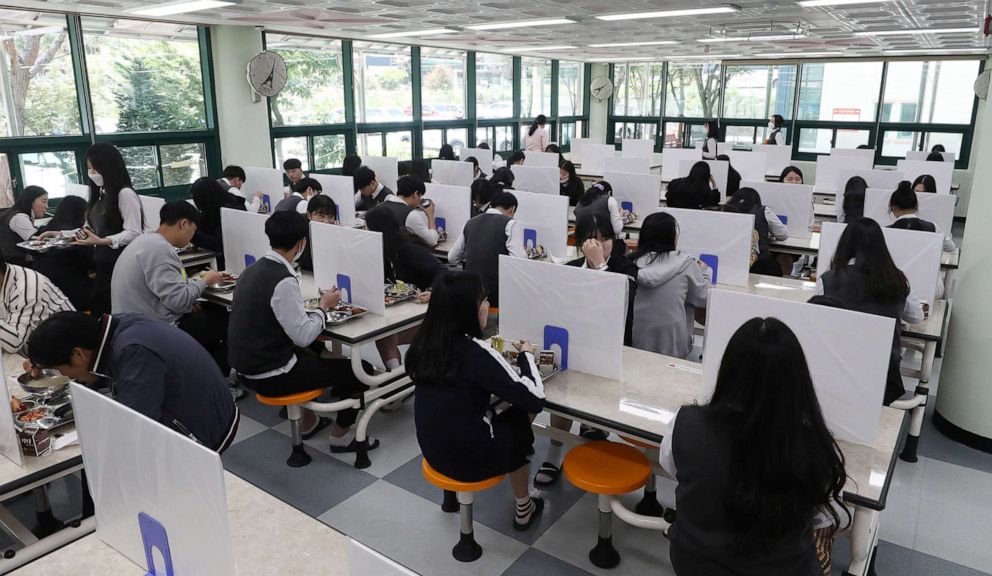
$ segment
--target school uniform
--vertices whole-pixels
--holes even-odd
[[[392,191],[379,182],[377,189],[368,197],[363,196],[360,191],[355,193],[355,197],[356,211],[366,211],[383,202],[391,195],[393,195],[393,191]]]
[[[753,210],[754,220],[754,232],[752,246],[752,263],[750,269],[751,273],[775,276],[782,276],[781,267],[770,250],[770,239],[781,241],[789,238],[788,228],[768,206],[758,206]]]
[[[95,273],[94,286],[90,307],[94,315],[109,313],[111,309],[111,285],[113,270],[116,262],[125,247],[142,234],[144,223],[143,213],[140,201],[135,191],[130,188],[122,188],[118,195],[118,208],[121,214],[121,221],[112,221],[108,215],[107,195],[101,187],[98,200],[88,212],[89,225],[96,235],[111,240],[111,246],[96,246],[93,250],[93,257]]]
[[[560,183],[560,195],[569,197],[569,205],[573,207],[577,205],[579,200],[583,195],[585,191],[581,179],[577,178],[570,178],[564,183]]]
[[[38,233],[34,225],[31,216],[23,212],[18,212],[13,208],[8,208],[0,218],[0,250],[6,263],[25,266],[29,265],[27,253],[16,245],[28,240]]]
[[[69,246],[39,254],[34,257],[34,270],[46,277],[66,296],[77,310],[88,310],[92,295],[94,282],[90,276],[90,272],[93,266],[93,248],[82,246]]]
[[[800,530],[784,535],[764,548],[742,551],[735,547],[736,534],[724,503],[732,489],[734,456],[733,451],[738,429],[735,419],[711,413],[703,406],[687,405],[680,408],[671,422],[662,442],[660,461],[662,466],[677,482],[678,521],[673,524],[669,534],[671,563],[679,576],[737,576],[747,574],[769,574],[799,576],[817,576],[821,573],[815,550],[812,530],[816,509],[808,510],[808,520]]]
[[[706,160],[715,160],[718,154],[718,142],[716,138],[708,137],[704,142],[702,150],[702,158]]]
[[[222,185],[227,192],[241,200],[242,209],[252,213],[259,213],[263,204],[261,199],[232,185],[227,178],[221,178],[216,181]],[[236,206],[226,206],[233,208]]]
[[[217,253],[218,269],[225,270],[222,222],[220,212],[221,208],[227,208],[242,211],[248,211],[243,197],[227,192],[223,204],[212,213],[201,210],[202,217],[192,240],[192,244],[199,248]]]
[[[678,178],[670,182],[665,195],[667,207],[672,208],[699,209],[711,207],[719,205],[721,198],[720,190],[710,189],[708,182],[701,187],[691,187],[687,178]]]
[[[387,197],[381,206],[387,207],[393,210],[397,218],[397,222],[401,223],[408,231],[428,247],[435,247],[439,241],[439,235],[436,229],[430,229],[428,214],[423,210],[410,207],[402,197],[392,195]]]
[[[624,243],[619,240],[613,240],[613,252],[606,255],[607,259],[605,263],[599,270],[622,274],[628,277],[627,315],[625,321],[624,346],[632,346],[632,336],[634,303],[636,295],[638,270],[637,265],[625,256],[626,248]],[[570,266],[588,268],[585,256],[566,263]]]
[[[459,481],[472,482],[511,472],[527,464],[534,439],[529,417],[542,411],[544,404],[544,386],[533,357],[530,353],[519,354],[517,361],[521,374],[517,374],[511,365],[485,341],[465,336],[457,339],[451,352],[458,364],[455,378],[449,382],[431,382],[413,378],[418,390],[415,396],[415,421],[417,438],[424,457],[436,471]],[[489,407],[493,394],[513,407],[495,415]]]
[[[273,212],[287,211],[295,211],[300,214],[306,214],[307,202],[302,193],[294,192],[289,196],[280,201],[273,210]]]
[[[768,139],[766,140],[766,144],[775,145],[785,145],[785,137],[782,133],[780,128],[775,128],[769,135]]]
[[[641,256],[635,261],[639,270],[637,278],[638,287],[634,303],[632,341],[635,348],[681,358],[687,358],[693,349],[693,328],[696,308],[705,308],[711,284],[711,273],[700,269],[695,259],[677,251],[661,254],[653,253]]]
[[[463,232],[450,251],[448,257],[449,263],[457,265],[464,262],[464,269],[478,273],[483,277],[490,303],[494,307],[498,307],[499,298],[498,265],[499,255],[507,255],[523,258],[527,257],[523,245],[522,229],[515,220],[494,208],[490,208],[483,213],[469,220],[464,227]]]
[[[728,174],[726,195],[730,197],[739,190],[742,179],[741,174],[730,165],[728,168]]]
[[[895,219],[897,222],[907,220],[916,222],[925,231],[939,233],[943,235],[943,241],[942,250],[945,252],[953,252],[958,249],[950,234],[945,233],[934,223],[919,218],[917,213],[912,214],[905,214]],[[895,223],[888,228],[896,228]]]
[[[574,212],[576,220],[586,214],[596,214],[602,221],[609,220],[615,233],[619,238],[622,234],[624,225],[621,217],[619,204],[613,196],[604,193],[593,200],[589,203],[584,205],[580,203],[576,205]]]
[[[2,287],[0,287],[0,344],[4,353],[20,353],[34,329],[42,322],[55,313],[75,310],[68,298],[46,277],[31,269],[7,263],[7,268],[2,277]]]

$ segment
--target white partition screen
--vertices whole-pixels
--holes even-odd
[[[540,167],[530,166],[526,165],[511,165],[511,170],[514,176],[513,188],[517,190],[556,195],[560,193],[559,170],[557,166],[551,167]]]
[[[322,193],[332,198],[337,206],[337,218],[340,224],[347,226],[352,226],[356,224],[354,193],[354,182],[351,176],[320,174],[313,173],[308,175],[319,182],[322,187]]]
[[[661,176],[656,174],[634,174],[608,171],[603,178],[612,185],[613,195],[623,209],[636,213],[641,221],[650,214],[660,211],[661,185]]]
[[[669,182],[680,177],[681,165],[684,162],[689,161],[693,162],[702,160],[701,150],[694,148],[665,148],[662,157],[662,164],[661,173],[663,182]]]
[[[764,205],[772,209],[783,223],[787,226],[790,238],[809,238],[811,234],[810,225],[813,221],[813,185],[797,185],[768,182],[763,181],[741,181],[741,188],[750,187],[755,189],[759,194]]]
[[[617,157],[606,157],[604,164],[604,172],[622,172],[642,174],[650,174],[650,169],[651,161],[650,157],[621,156]]]
[[[426,187],[426,193],[425,198],[432,200],[436,204],[435,219],[435,225],[440,229],[445,229],[452,244],[462,234],[465,224],[471,216],[471,189],[466,186],[454,186],[430,183]]]
[[[383,157],[369,156],[363,158],[363,164],[370,168],[375,172],[378,182],[395,192],[397,188],[397,182],[399,177],[398,170],[398,159],[391,157]]]
[[[916,193],[919,206],[918,214],[921,219],[933,222],[943,233],[948,233],[952,228],[955,206],[957,198],[952,195],[948,195],[920,192]],[[890,212],[889,207],[892,191],[885,189],[867,189],[864,210],[864,217],[873,219],[883,226],[888,226],[895,222],[895,216]]]
[[[555,153],[532,151],[527,151],[525,154],[525,160],[524,165],[531,167],[548,167],[557,168],[560,162],[560,158],[559,154]]]
[[[837,173],[837,198],[835,204],[835,212],[839,218],[843,211],[843,195],[848,181],[854,177],[861,177],[867,182],[868,188],[885,189],[893,192],[904,177],[900,171],[883,170],[841,169]]]
[[[640,139],[622,139],[621,144],[621,155],[627,157],[637,157],[652,158],[655,144],[654,140]]]
[[[689,254],[706,263],[712,271],[712,282],[740,286],[748,284],[754,215],[695,210],[664,208],[659,211],[670,213],[677,220],[679,233],[677,247],[679,251]]]
[[[875,153],[875,149],[855,148],[833,148],[830,152],[830,156],[851,158],[852,157],[863,159],[867,158],[874,162]]]
[[[817,157],[814,192],[828,194],[843,193],[843,183],[839,183],[839,171],[848,169],[861,170],[872,170],[872,159],[859,156],[830,156],[822,155]]]
[[[581,174],[592,175],[602,175],[605,171],[605,163],[607,158],[611,158],[616,156],[616,151],[614,145],[603,145],[587,144],[583,149],[583,160],[581,170]]]
[[[249,202],[258,191],[263,193],[263,203],[267,208],[266,212],[271,213],[274,208],[284,197],[284,187],[283,172],[277,169],[261,167],[245,167],[246,179],[241,188],[241,193]]]
[[[328,289],[335,285],[342,291],[342,301],[364,307],[374,314],[385,315],[383,251],[381,234],[374,232],[315,222],[311,222],[310,227],[315,283],[319,289]]]
[[[18,435],[16,431],[13,413],[11,405],[8,401],[5,406],[0,407],[0,453],[18,466],[23,466],[23,458]],[[11,398],[6,371],[8,360],[14,360],[8,355],[0,352],[0,378],[2,382],[0,386],[0,394],[3,394],[3,398]]]
[[[470,157],[474,157],[478,161],[480,170],[488,177],[493,174],[493,152],[490,150],[482,149],[462,148],[459,153],[459,158],[463,161]]]
[[[573,138],[569,141],[570,153],[570,158],[573,163],[578,164],[582,164],[584,161],[584,150],[587,145],[603,145],[603,138]]]
[[[763,181],[767,173],[768,155],[761,152],[739,151],[732,150],[727,152],[731,165],[740,175],[742,180],[755,181]]]
[[[778,176],[784,169],[790,165],[792,161],[791,157],[792,145],[780,145],[758,144],[751,147],[753,152],[762,153],[766,154],[767,158],[766,163],[766,173]]]
[[[474,179],[474,167],[470,162],[443,160],[436,159],[431,161],[431,179],[433,183],[460,186],[470,186]]]
[[[222,227],[224,243],[224,254],[226,271],[233,274],[239,274],[258,259],[262,258],[269,249],[270,245],[264,229],[267,216],[262,214],[256,214],[238,210],[223,208],[221,212]]]
[[[902,172],[905,179],[912,182],[921,175],[931,175],[935,180],[937,193],[944,194],[949,194],[951,191],[954,164],[949,162],[935,162],[904,160],[897,160],[897,171]]]
[[[557,258],[565,258],[567,249],[568,221],[568,197],[559,195],[553,195],[522,191],[513,191],[514,196],[518,199],[518,207],[515,217],[519,226],[523,226],[523,239],[525,247],[543,246],[547,252]]]
[[[153,231],[158,229],[160,224],[160,212],[166,201],[162,198],[143,195],[139,195],[139,198],[144,218],[144,231]]]

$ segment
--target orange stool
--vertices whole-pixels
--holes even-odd
[[[597,544],[589,553],[589,559],[597,567],[606,569],[615,567],[620,561],[620,556],[612,544],[612,514],[611,496],[632,492],[645,486],[651,474],[650,462],[643,453],[632,446],[608,441],[597,441],[578,445],[566,454],[563,464],[564,475],[573,485],[585,491],[599,495],[599,531]]]
[[[642,500],[635,506],[635,512],[644,516],[663,517],[665,514],[665,507],[658,501],[657,492],[656,476],[652,473],[649,477],[644,489],[644,494]],[[647,457],[648,450],[658,451],[660,447],[629,437],[621,436],[621,439],[630,444],[643,450]]]
[[[422,459],[422,472],[427,481],[433,485],[446,491],[455,492],[457,496],[461,521],[460,540],[452,549],[452,554],[455,559],[464,562],[471,562],[477,560],[482,554],[482,548],[474,539],[473,506],[474,492],[485,490],[497,485],[503,480],[504,474],[475,482],[461,482],[448,477],[433,469],[426,459]]]
[[[260,403],[273,406],[286,406],[287,414],[291,425],[292,451],[290,456],[287,460],[287,465],[291,467],[302,467],[308,465],[312,459],[306,451],[302,440],[301,427],[301,405],[317,398],[322,394],[323,389],[282,396],[265,396],[256,392],[256,398]]]

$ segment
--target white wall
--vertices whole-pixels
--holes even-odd
[[[608,129],[608,117],[611,100],[600,101],[594,98],[590,97],[589,116],[589,131],[588,136],[593,138],[597,137],[602,138],[604,143],[608,142],[606,140]],[[598,76],[609,76],[609,64],[594,64],[591,65],[591,72],[590,76],[586,81],[587,85],[594,78]]]
[[[213,26],[211,32],[219,131],[223,165],[234,164],[245,166],[272,166],[271,140],[269,128],[267,103],[263,97],[257,102],[253,102],[251,89],[246,79],[246,69],[248,61],[263,48],[262,33],[249,26]]]

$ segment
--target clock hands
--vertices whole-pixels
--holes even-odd
[[[262,82],[261,86],[270,88],[271,90],[273,84],[274,78],[275,62],[273,62],[268,77]]]

